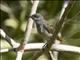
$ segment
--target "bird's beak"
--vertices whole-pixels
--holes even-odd
[[[26,16],[26,18],[32,18],[32,16]]]

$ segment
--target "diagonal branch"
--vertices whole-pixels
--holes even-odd
[[[59,17],[59,21],[61,19],[65,11],[65,9],[67,6],[69,2],[70,1],[64,1],[64,3]],[[52,58],[52,60],[58,60],[58,51],[50,51],[50,54]],[[55,44],[60,44],[62,42],[60,41],[55,39],[54,45]],[[61,36],[61,33],[59,33],[57,34]]]
[[[52,45],[53,44],[55,39],[57,35],[61,29],[64,23],[67,19],[66,19],[69,12],[74,2],[72,1],[66,1],[67,5],[66,5],[64,13],[63,13],[61,18],[59,18],[59,20],[55,25],[54,29],[55,29],[53,32],[53,36],[49,39],[51,40],[47,42],[44,46],[44,48],[49,50]]]
[[[19,45],[20,44],[14,41],[16,40],[14,40],[10,37],[1,29],[0,28],[0,33],[1,37],[3,37],[14,49],[14,47],[18,47]]]
[[[26,32],[25,30],[25,35],[24,44],[26,44],[29,40],[29,39],[32,29],[33,24],[33,20],[30,18],[28,20],[28,24]],[[36,13],[39,2],[39,0],[36,1],[36,0],[33,2],[33,4],[30,15],[32,15]]]
[[[26,44],[27,43],[28,43],[31,32],[32,31],[33,21],[30,17],[29,19],[27,29],[26,28],[24,40],[21,42],[21,44],[18,49],[17,54],[16,60],[21,60],[22,56],[24,52],[24,48]],[[38,3],[39,5],[39,0],[36,1],[36,0],[33,2],[32,10],[31,8],[31,14],[29,15],[35,14],[37,9]]]

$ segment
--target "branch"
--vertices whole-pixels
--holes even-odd
[[[29,19],[27,29],[26,28],[25,34],[24,41],[21,42],[21,44],[18,49],[20,51],[17,51],[17,55],[16,60],[21,60],[22,56],[24,52],[24,48],[26,44],[27,43],[28,43],[31,32],[32,31],[33,21],[30,17]],[[39,5],[39,0],[36,1],[36,0],[33,2],[32,10],[31,8],[31,14],[29,15],[35,14],[37,9],[38,3]],[[19,52],[19,53],[18,54],[18,52]]]
[[[58,60],[58,51],[50,51],[50,53],[52,60]],[[55,43],[53,44],[60,44],[60,41],[59,40],[55,40]]]
[[[50,50],[50,51],[54,51],[52,50],[56,51],[60,51],[71,52],[80,54],[80,47],[68,45],[62,44],[53,44]],[[46,44],[44,43],[29,43],[28,45],[27,43],[24,49],[26,51],[37,51],[42,50],[42,47]],[[6,48],[4,49],[0,49],[1,54],[3,52],[14,51],[15,48]]]
[[[14,49],[14,47],[18,47],[19,45],[20,44],[14,41],[16,40],[14,40],[10,37],[1,29],[0,28],[0,33],[1,37],[3,37]]]
[[[16,53],[17,55],[16,56],[16,60],[21,60],[22,58],[22,56],[24,52],[22,49],[21,51],[17,51]]]
[[[0,53],[6,53],[4,52],[14,51],[16,49],[14,48],[0,48]]]
[[[50,54],[52,58],[52,60],[58,60],[58,51],[50,51]],[[66,2],[65,0],[61,11],[61,13],[59,19],[59,21],[62,17],[65,11],[65,9],[67,6],[69,2],[69,1]],[[61,41],[57,40],[55,40],[54,44],[60,44]],[[60,34],[61,35],[61,33],[57,34],[59,35]],[[60,36],[60,37],[61,37],[62,36]]]
[[[23,43],[26,44],[29,40],[30,35],[32,30],[33,22],[34,21],[30,18],[28,19],[28,23],[27,30],[25,32],[25,38]],[[36,13],[37,8],[39,3],[39,0],[36,1],[36,0],[33,2],[33,5],[31,11],[30,16]]]
[[[63,12],[61,19],[60,17],[57,23],[56,22],[54,29],[56,30],[53,31],[53,35],[50,39],[43,47],[45,50],[46,52],[46,49],[49,50],[54,42],[55,39],[57,35],[61,29],[64,23],[67,19],[65,21],[65,17],[66,18],[68,14],[70,9],[71,9],[73,2],[74,1],[66,1],[66,5],[64,10],[64,14]]]

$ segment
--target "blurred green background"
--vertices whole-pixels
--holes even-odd
[[[1,0],[0,4],[3,4],[0,7],[0,28],[2,28],[6,33],[8,35],[18,42],[19,42],[24,39],[25,29],[27,25],[28,19],[28,17],[31,11],[32,3],[30,1],[24,0],[13,0],[15,1],[11,0],[10,1],[6,0]],[[68,21],[65,22],[67,22],[64,26],[61,32],[62,34],[62,36],[64,40],[62,44],[66,44],[75,46],[79,46],[80,48],[80,2],[79,0],[75,0],[76,2],[75,4],[71,9],[68,15]],[[61,0],[53,0],[55,1],[51,0],[53,1],[49,0],[50,1],[46,0],[41,0],[43,1],[40,1],[37,11],[37,13],[39,13],[44,16],[44,17],[48,24],[53,25],[54,25],[58,18],[60,14],[63,3],[63,0],[59,1]],[[67,52],[60,52],[59,55],[59,60],[80,60],[80,54],[73,53]],[[43,40],[41,36],[39,35],[37,31],[34,27],[33,25],[33,28],[32,33],[29,40],[29,43],[34,43],[35,41],[35,43],[39,42],[43,42]],[[0,53],[0,56],[1,60],[15,60],[16,56],[15,52],[8,52],[6,53]],[[29,52],[26,51],[23,56],[22,60],[29,60],[27,59],[31,58],[34,53],[35,52],[29,51],[31,52],[27,51]],[[11,47],[4,39],[0,38],[0,46],[1,46],[0,48],[4,48]],[[41,56],[38,60],[51,60],[47,57],[49,56],[46,56],[45,54]]]

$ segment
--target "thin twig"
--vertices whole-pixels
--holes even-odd
[[[10,49],[8,48],[4,48],[6,49],[0,49],[0,53],[9,52]]]
[[[59,21],[61,19],[65,11],[65,9],[67,6],[69,2],[70,1],[64,1],[64,3],[60,14]],[[58,51],[50,51],[50,52],[52,59],[53,60],[58,60]],[[55,39],[54,45],[55,44],[60,44],[60,42],[63,42]],[[60,35],[61,35],[61,33],[59,33]],[[60,36],[60,37],[61,37],[61,36]]]
[[[11,51],[15,51],[15,49],[16,47],[12,48],[0,48],[0,53],[10,52]]]

